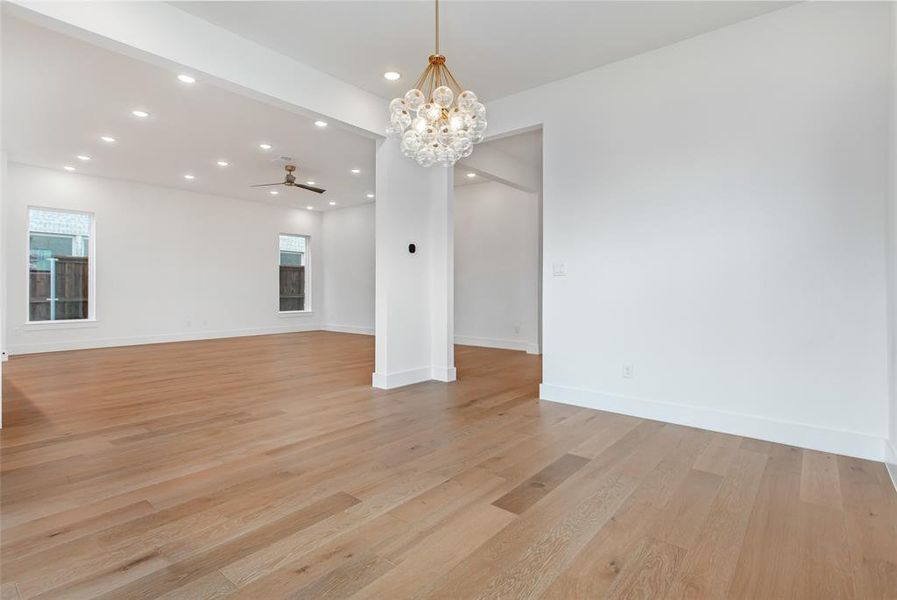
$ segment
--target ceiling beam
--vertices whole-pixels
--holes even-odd
[[[525,192],[536,193],[541,191],[541,170],[540,165],[527,165],[508,154],[491,146],[487,142],[477,146],[471,155],[459,161],[460,168],[474,171],[488,178]]]
[[[7,5],[11,13],[31,22],[128,55],[173,69],[185,67],[232,90],[307,116],[322,116],[368,137],[382,137],[387,115],[387,101],[377,96],[239,36],[164,2],[27,2],[15,0]]]

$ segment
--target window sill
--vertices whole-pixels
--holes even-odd
[[[31,321],[24,323],[22,327],[25,330],[58,329],[71,329],[99,327],[99,322],[95,319],[78,319],[80,320]]]
[[[313,315],[313,311],[310,310],[306,311],[278,311],[278,317],[284,318],[305,316],[308,315]]]

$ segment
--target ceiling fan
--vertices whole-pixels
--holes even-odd
[[[323,193],[327,190],[320,188],[296,182],[296,178],[293,174],[297,166],[290,164],[285,165],[286,175],[283,182],[271,183],[253,185],[249,187],[260,187],[281,185],[300,188],[317,193]]]

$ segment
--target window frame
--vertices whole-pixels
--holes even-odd
[[[96,214],[91,211],[50,207],[42,205],[28,205],[26,209],[24,278],[25,282],[25,319],[24,326],[29,329],[34,328],[53,327],[58,328],[87,326],[97,322],[96,281]],[[88,317],[81,319],[64,319],[31,321],[30,316],[30,306],[31,302],[30,293],[31,278],[30,277],[31,231],[30,227],[32,210],[87,215],[90,220],[88,247]]]
[[[311,235],[308,234],[285,232],[280,231],[277,235],[276,240],[277,287],[276,306],[278,315],[284,317],[305,315],[312,314],[313,310],[312,293],[313,295],[312,280],[312,260]],[[280,310],[280,299],[279,274],[281,263],[280,236],[300,237],[305,239],[305,308],[302,310],[292,310],[286,311]]]

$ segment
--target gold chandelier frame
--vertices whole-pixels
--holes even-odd
[[[439,52],[439,0],[435,0],[435,51],[428,59],[428,65],[419,77],[414,87],[423,93],[427,102],[431,102],[434,90],[441,86],[448,86],[457,97],[464,89],[455,78],[446,64],[446,57]]]

